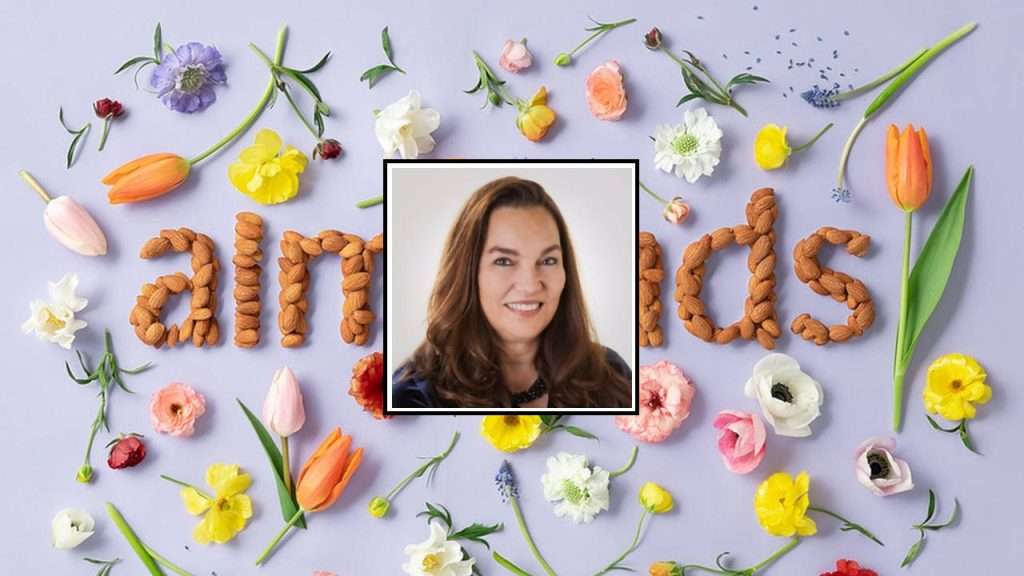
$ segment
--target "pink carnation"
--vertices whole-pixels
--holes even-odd
[[[686,378],[677,366],[666,361],[662,361],[652,366],[641,366],[640,374],[639,414],[635,416],[617,416],[614,421],[620,429],[643,441],[655,443],[665,440],[690,415],[690,405],[696,389]]]
[[[719,430],[718,449],[725,465],[728,470],[737,474],[746,474],[754,470],[761,462],[765,455],[766,431],[763,423],[759,417],[755,414],[745,412],[725,410],[719,413],[713,423],[714,427]]]
[[[204,396],[186,384],[176,382],[170,384],[154,393],[150,406],[151,421],[156,431],[166,433],[175,436],[192,436],[196,419],[205,412],[206,405]]]

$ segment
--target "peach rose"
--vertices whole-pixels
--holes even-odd
[[[204,396],[186,384],[176,382],[170,384],[154,393],[150,406],[151,421],[156,431],[166,433],[175,436],[192,436],[196,419],[205,412],[206,404]]]
[[[619,120],[626,110],[628,104],[620,67],[617,61],[611,60],[594,69],[588,77],[586,83],[586,98],[592,114],[597,118],[603,120]]]

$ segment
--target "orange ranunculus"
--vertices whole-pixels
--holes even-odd
[[[901,134],[895,125],[889,125],[886,144],[886,179],[891,199],[904,211],[911,212],[923,205],[929,198],[932,186],[932,161],[926,132],[923,128],[916,130],[909,123]]]
[[[556,120],[556,113],[546,105],[547,99],[547,90],[543,85],[529,101],[519,105],[519,115],[516,120],[517,126],[523,135],[532,141],[537,142],[543,139]]]
[[[191,163],[186,159],[172,153],[159,153],[143,156],[125,164],[109,173],[102,179],[102,183],[111,186],[108,192],[108,199],[111,204],[131,203],[148,200],[162,195],[174,189],[184,182],[189,175]]]
[[[586,98],[592,114],[598,119],[614,121],[620,119],[626,110],[628,103],[620,67],[617,61],[611,60],[594,69],[586,80]]]
[[[313,455],[305,463],[296,482],[296,498],[302,510],[310,512],[319,511],[329,507],[339,498],[361,462],[363,449],[360,448],[349,454],[352,438],[342,434],[340,428],[336,428],[324,440]]]

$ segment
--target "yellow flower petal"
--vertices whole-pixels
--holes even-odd
[[[481,435],[491,443],[497,449],[507,452],[513,452],[527,448],[539,437],[542,422],[539,416],[531,415],[520,416],[516,415],[497,415],[495,416],[485,416],[481,422]]]
[[[237,189],[242,190],[246,189],[250,181],[256,173],[258,169],[258,165],[241,162],[235,162],[230,165],[228,171],[229,180]]]
[[[205,519],[208,523],[209,536],[215,543],[225,543],[229,541],[243,529],[245,525],[245,518],[240,514],[231,510],[220,510],[215,506],[207,515]]]
[[[269,152],[269,156],[275,156],[284,144],[280,137],[275,131],[268,129],[262,129],[257,133],[255,141],[255,146],[263,149]]]
[[[203,520],[198,524],[197,524],[193,531],[193,537],[196,542],[200,544],[209,544],[212,539],[210,533],[210,522],[209,515],[203,517]]]
[[[758,133],[755,139],[754,150],[755,161],[763,170],[773,170],[782,166],[788,158],[791,153],[786,137],[787,128],[774,124],[765,124]]]
[[[189,487],[183,487],[180,492],[181,497],[185,505],[187,512],[192,515],[197,515],[201,514],[210,508],[211,504],[210,500],[198,492],[195,488]]]
[[[243,494],[239,494],[228,498],[228,505],[231,510],[239,514],[244,520],[252,517],[253,512],[251,498]]]
[[[219,494],[221,486],[239,475],[239,465],[216,463],[211,465],[207,469],[205,479],[207,484],[215,490]]]

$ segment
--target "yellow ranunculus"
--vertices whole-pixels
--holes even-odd
[[[782,166],[788,158],[792,151],[787,141],[787,128],[772,123],[762,126],[756,137],[754,147],[754,157],[758,166],[765,170],[773,170]]]
[[[945,355],[937,359],[929,366],[926,385],[923,394],[924,405],[928,412],[940,415],[948,420],[955,421],[973,419],[976,415],[975,404],[985,404],[991,399],[992,389],[985,383],[986,373],[979,363],[973,358],[964,354],[954,353]]]
[[[667,512],[673,510],[673,497],[669,492],[656,483],[650,482],[646,482],[641,488],[639,495],[640,502],[645,509],[652,513],[658,514]]]
[[[528,102],[519,104],[519,114],[516,121],[517,126],[523,135],[535,142],[542,140],[557,118],[556,113],[546,105],[547,99],[547,89],[542,85]]]
[[[193,515],[206,514],[193,532],[194,539],[201,544],[228,542],[245,527],[247,521],[252,515],[252,506],[250,498],[243,493],[251,484],[251,477],[247,474],[240,474],[238,465],[214,464],[207,469],[205,482],[213,488],[215,493],[213,497],[191,486],[182,488],[180,494],[188,512]]]
[[[292,146],[285,146],[284,152],[280,154],[283,143],[277,132],[264,128],[256,136],[255,144],[244,149],[239,156],[239,160],[231,164],[228,171],[229,179],[237,189],[259,203],[267,205],[284,202],[292,198],[298,193],[299,183],[298,175],[305,170],[308,160],[302,152]]]
[[[759,485],[755,495],[754,504],[759,523],[766,532],[775,536],[809,536],[815,534],[817,530],[814,520],[805,515],[809,506],[809,475],[805,472],[799,473],[795,479],[788,473],[779,472],[772,475]]]
[[[649,568],[649,576],[680,576],[682,573],[682,567],[675,562],[667,561],[660,561],[652,564]]]
[[[481,422],[480,434],[496,448],[505,452],[515,452],[530,447],[541,434],[542,422],[541,417],[534,415],[496,415],[492,416],[485,416]]]

